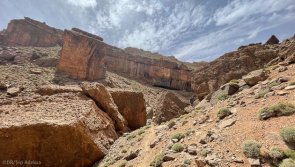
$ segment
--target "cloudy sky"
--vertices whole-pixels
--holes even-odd
[[[234,50],[241,45],[256,42],[265,42],[269,36],[273,34],[277,35],[280,40],[295,35],[295,0],[0,0],[0,29],[5,28],[9,20],[26,16],[45,22],[49,25],[62,29],[68,29],[73,27],[77,27],[96,34],[104,38],[107,43],[123,48],[130,46],[161,53],[165,55],[173,55],[181,60],[188,61],[211,61],[220,56],[226,52]]]

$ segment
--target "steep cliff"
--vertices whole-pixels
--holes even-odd
[[[91,36],[87,33],[81,30],[74,29],[72,30],[64,30],[64,40],[63,47],[61,52],[60,59],[58,67],[58,72],[68,75],[73,78],[89,80],[94,80],[101,79],[105,77],[105,60],[104,60],[106,48],[109,47],[105,43],[101,42],[100,37],[92,35]]]
[[[0,45],[15,46],[26,46],[47,47],[59,45],[62,45],[63,31],[49,26],[44,23],[25,17],[24,19],[11,20],[7,27],[7,29],[3,30],[0,34]]]

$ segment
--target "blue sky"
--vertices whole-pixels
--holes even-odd
[[[188,61],[212,61],[226,52],[232,51],[242,45],[257,42],[265,42],[273,33],[280,39],[284,39],[295,35],[295,0],[139,0],[28,0],[0,0],[0,29],[5,28],[9,20],[26,16],[45,22],[49,25],[62,29],[76,27],[80,28],[103,37],[107,43],[123,48],[131,46],[160,53],[166,55],[172,55],[181,60]]]

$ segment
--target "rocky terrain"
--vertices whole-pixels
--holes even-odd
[[[11,21],[6,30],[0,31],[0,166],[103,166],[125,167],[170,166],[219,166],[223,167],[242,166],[269,166],[292,167],[295,163],[295,129],[295,102],[295,36],[280,42],[274,35],[264,44],[259,43],[241,47],[236,51],[226,54],[211,62],[198,62],[190,63],[182,62],[171,56],[165,57],[159,54],[135,48],[120,49],[103,42],[103,38],[76,28],[61,31],[29,18]]]

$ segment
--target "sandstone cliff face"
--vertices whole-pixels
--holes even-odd
[[[191,90],[191,72],[189,68],[185,65],[181,63],[177,63],[177,62],[165,59],[159,59],[151,58],[147,56],[141,56],[141,52],[134,54],[131,52],[126,51],[113,47],[106,57],[107,69],[114,72],[128,75],[128,76],[140,79],[155,86],[157,86],[171,89],[184,90]],[[146,54],[143,51],[142,54]]]
[[[60,57],[60,61],[58,67],[58,72],[68,75],[72,78],[82,79],[89,80],[94,80],[101,79],[105,77],[105,53],[107,45],[102,42],[100,38],[93,35],[89,36],[88,33],[81,31],[77,31],[77,29],[73,29],[72,31],[68,30],[64,30],[64,42]]]
[[[196,93],[199,99],[203,99],[207,95],[218,89],[222,85],[228,82],[233,79],[237,79],[241,77],[251,71],[261,68],[275,58],[278,57],[278,50],[264,45],[259,44],[250,45],[245,47],[241,47],[238,51],[227,53],[204,67],[194,72],[192,80],[192,88]]]
[[[47,47],[59,45],[63,45],[62,44],[63,31],[50,27],[44,23],[39,22],[35,20],[25,17],[24,19],[14,20],[11,21],[8,25],[7,29],[2,31],[0,34],[0,45],[17,46],[26,46]]]

